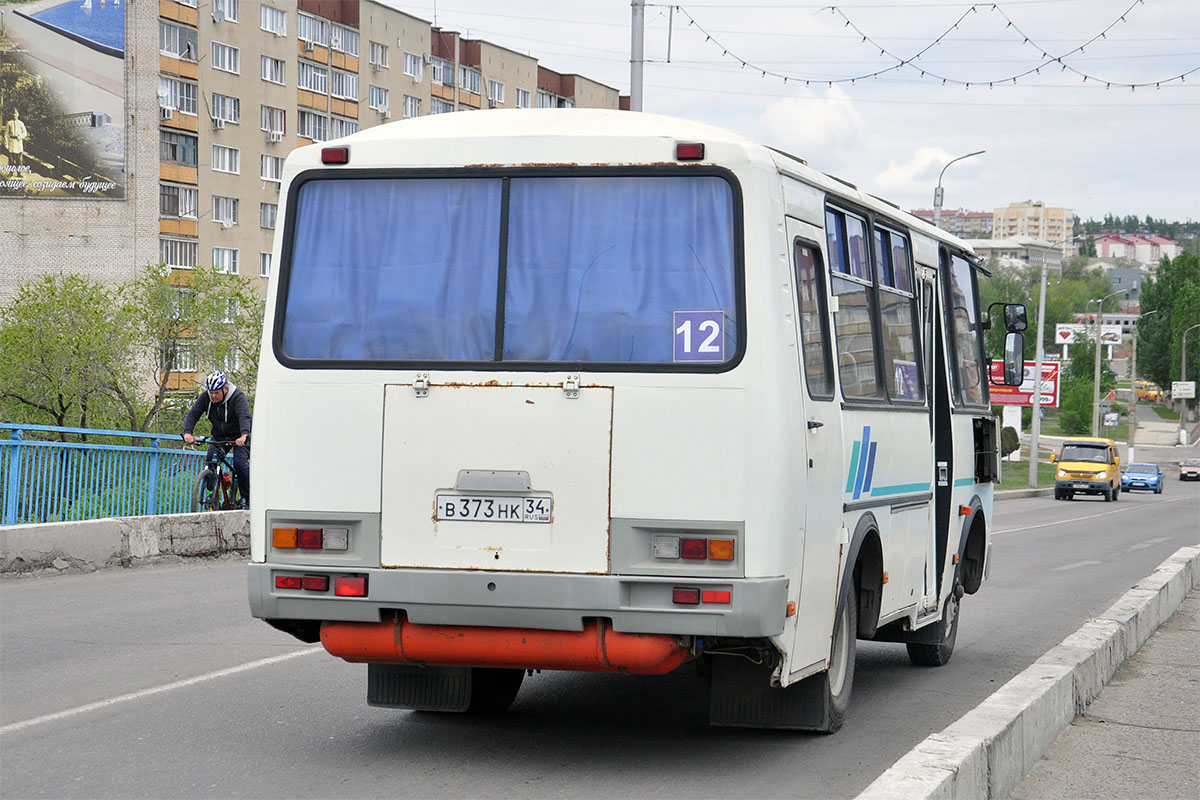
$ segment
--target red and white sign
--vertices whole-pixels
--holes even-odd
[[[1004,386],[993,383],[1003,379],[1003,361],[992,361],[990,373],[993,382],[990,388],[991,403],[998,405],[1032,406],[1033,402],[1035,361],[1026,361],[1024,367],[1024,381],[1019,387]],[[1059,386],[1060,364],[1043,362],[1042,367],[1042,379],[1040,383],[1041,395],[1040,405],[1044,407],[1059,407]]]
[[[1081,340],[1089,340],[1094,339],[1095,324],[1067,323],[1058,323],[1056,327],[1055,343],[1059,345],[1069,345]],[[1101,342],[1106,345],[1116,345],[1122,342],[1122,329],[1120,325],[1101,325]]]

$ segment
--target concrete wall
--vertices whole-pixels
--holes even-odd
[[[230,552],[248,552],[249,518],[246,510],[158,516],[111,518],[76,522],[0,527],[0,573],[14,573],[46,568],[91,570],[106,566],[128,565],[135,560],[160,556],[204,556]]]

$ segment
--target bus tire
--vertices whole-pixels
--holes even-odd
[[[476,667],[471,669],[471,697],[467,712],[481,715],[502,713],[508,709],[515,700],[525,676],[525,670],[512,668],[484,668]]]
[[[194,484],[191,496],[190,512],[209,511],[213,510],[212,503],[216,493],[209,493],[207,488],[215,479],[215,473],[210,469],[206,468],[198,475]]]
[[[837,732],[842,726],[849,707],[855,669],[858,616],[857,586],[852,586],[846,593],[846,600],[838,615],[838,621],[834,632],[829,669],[801,681],[794,690],[810,693],[821,713],[812,729],[818,732],[830,734]]]
[[[937,624],[939,642],[935,644],[907,643],[906,647],[912,665],[933,667],[942,666],[948,663],[953,653],[959,626],[960,605],[961,601],[957,591],[952,591],[949,597],[941,620]]]

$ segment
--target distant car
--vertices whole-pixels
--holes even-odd
[[[1200,480],[1200,459],[1188,459],[1181,462],[1180,467],[1180,480]]]
[[[1121,485],[1122,491],[1130,491],[1135,489],[1152,490],[1157,494],[1163,491],[1163,474],[1161,469],[1157,464],[1149,463],[1132,463],[1122,470]]]

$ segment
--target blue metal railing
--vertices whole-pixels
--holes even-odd
[[[93,519],[108,517],[182,513],[190,510],[192,486],[203,465],[204,451],[161,448],[160,441],[165,434],[0,423],[0,430],[11,430],[10,439],[0,439],[0,526]],[[27,431],[60,434],[81,434],[89,437],[149,440],[146,446],[32,440],[24,438]]]

